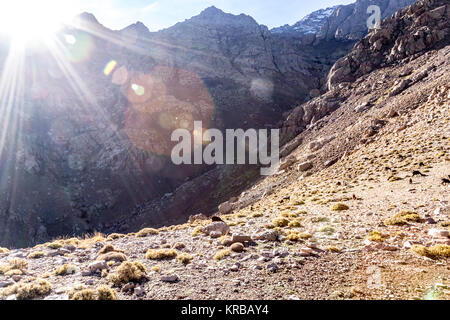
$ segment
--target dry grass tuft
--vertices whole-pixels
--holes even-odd
[[[345,211],[350,209],[349,206],[346,205],[342,203],[338,203],[333,205],[332,205],[330,209],[332,211]]]
[[[381,232],[377,231],[371,231],[368,236],[367,239],[373,242],[383,242],[385,239]]]
[[[276,218],[273,220],[272,221],[272,225],[276,227],[284,227],[288,226],[289,222],[289,220],[285,218],[281,217],[280,218]]]
[[[117,233],[112,233],[114,234],[110,234],[106,239],[106,241],[111,241],[125,237],[126,237],[126,235]]]
[[[110,280],[116,285],[120,285],[125,284],[131,282],[139,282],[143,281],[146,277],[146,268],[139,262],[133,262],[125,261],[117,268],[116,272],[110,275]]]
[[[16,284],[10,287],[0,290],[0,297],[3,297],[15,294],[17,300],[29,300],[37,298],[48,295],[51,291],[51,284],[47,281],[43,279],[37,279],[32,282]]]
[[[189,264],[193,259],[193,258],[194,257],[187,253],[182,253],[178,255],[176,259],[177,261],[185,265]]]
[[[155,260],[159,260],[172,259],[177,257],[178,253],[176,250],[172,249],[149,249],[146,254],[146,258],[148,259]]]
[[[97,299],[100,300],[115,300],[117,299],[117,295],[114,289],[110,288],[106,286],[102,286],[97,289]]]
[[[60,267],[55,270],[55,275],[59,276],[63,276],[76,273],[77,269],[77,267],[73,265],[69,264],[64,264],[64,265]]]
[[[398,212],[395,216],[385,220],[384,224],[388,226],[391,225],[404,225],[409,223],[410,222],[420,222],[422,221],[421,217],[417,214],[413,212],[407,211]]]
[[[146,228],[144,229],[143,229],[136,234],[136,237],[146,237],[150,235],[154,235],[159,234],[159,231],[155,229],[151,228]]]
[[[231,255],[231,251],[227,249],[226,249],[218,251],[215,255],[214,258],[217,261],[219,261],[230,255]]]
[[[45,253],[40,251],[36,251],[31,253],[26,257],[29,259],[37,259],[41,258],[45,256]]]
[[[443,258],[449,258],[450,256],[450,246],[445,244],[439,244],[428,248],[422,245],[414,245],[411,249],[419,255],[434,259]]]

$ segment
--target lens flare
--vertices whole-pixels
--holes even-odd
[[[104,74],[107,76],[109,76],[114,70],[117,66],[118,65],[117,61],[113,60],[112,60],[105,66],[104,70]]]
[[[214,102],[201,78],[195,72],[166,67],[156,67],[148,74],[130,74],[130,80],[122,86],[122,91],[127,98],[129,102],[125,123],[125,131],[135,147],[159,155],[169,155],[175,143],[171,141],[171,133],[177,129],[186,129],[192,132],[194,128],[194,121],[201,121],[208,126],[214,113]]]

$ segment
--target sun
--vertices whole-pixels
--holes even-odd
[[[42,41],[51,36],[61,28],[62,24],[70,21],[74,14],[74,9],[66,1],[58,0],[16,0],[12,1],[0,1],[0,34],[5,35],[18,42],[25,44]]]

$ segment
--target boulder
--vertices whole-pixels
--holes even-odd
[[[208,234],[206,235],[211,235],[212,232],[220,233],[220,235],[225,235],[229,233],[230,231],[230,229],[228,225],[224,222],[214,222],[208,225],[203,228],[203,233]]]

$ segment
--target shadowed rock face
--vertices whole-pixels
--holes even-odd
[[[283,115],[299,101],[309,100],[325,89],[327,72],[336,60],[348,52],[353,42],[332,40],[319,43],[312,47],[295,37],[271,34],[265,26],[258,25],[251,17],[245,15],[233,16],[212,7],[193,18],[163,31],[152,33],[140,22],[120,31],[112,31],[99,24],[92,14],[82,14],[74,25],[63,30],[48,47],[29,49],[22,62],[6,38],[0,50],[4,63],[0,68],[2,80],[10,91],[1,97],[2,110],[0,166],[0,246],[21,247],[62,235],[80,234],[97,230],[111,230],[115,225],[110,221],[126,221],[131,211],[139,211],[147,203],[161,202],[150,221],[155,224],[177,221],[200,211],[213,212],[219,203],[247,184],[254,176],[238,170],[218,167],[203,179],[201,174],[214,168],[202,166],[174,166],[170,160],[170,152],[175,143],[170,140],[171,131],[178,128],[192,129],[194,120],[202,121],[205,128],[256,128],[279,125]],[[178,193],[176,199],[163,196],[181,188],[184,181],[195,178],[189,185],[189,199]],[[160,208],[171,208],[171,214]]]

